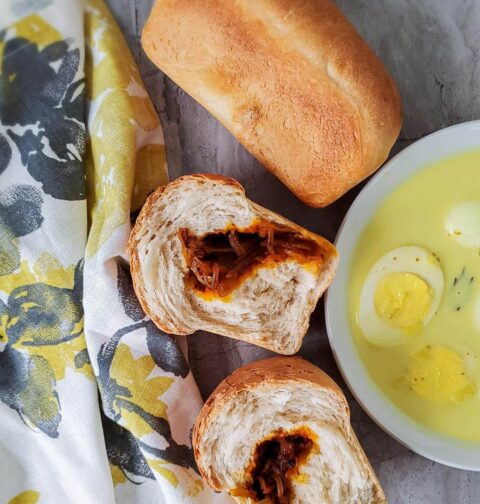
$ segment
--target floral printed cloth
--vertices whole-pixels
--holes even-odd
[[[177,340],[159,331],[141,310],[132,288],[125,248],[132,219],[150,191],[168,180],[162,129],[122,35],[101,0],[2,0],[0,23],[0,502],[9,504],[208,503],[230,502],[229,497],[211,492],[197,474],[190,439],[191,428],[202,402]]]

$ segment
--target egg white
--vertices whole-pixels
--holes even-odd
[[[480,248],[480,201],[472,200],[474,201],[465,201],[452,208],[448,214],[445,221],[445,227],[448,235],[457,241],[461,246],[469,248]]]
[[[372,344],[383,347],[390,347],[398,345],[405,341],[406,335],[401,329],[388,324],[382,320],[376,311],[374,302],[375,292],[378,284],[383,278],[392,273],[410,273],[418,276],[427,283],[433,292],[431,306],[423,321],[424,326],[428,323],[436,312],[442,296],[444,287],[444,276],[441,268],[437,261],[429,251],[417,246],[403,246],[390,251],[382,256],[374,265],[368,275],[361,294],[358,312],[358,322],[365,337]]]

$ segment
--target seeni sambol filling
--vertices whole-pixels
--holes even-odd
[[[240,283],[243,279],[259,267],[292,259],[298,262],[303,263],[315,261],[321,263],[323,259],[321,246],[313,239],[307,238],[300,233],[283,226],[266,221],[259,220],[254,225],[244,229],[229,228],[228,230],[215,232],[198,237],[187,228],[180,228],[179,233],[190,272],[190,277],[196,289],[202,292],[212,292],[220,297],[228,296]]]
[[[249,492],[253,494],[258,501],[265,500],[273,504],[290,504],[290,478],[298,473],[299,465],[306,460],[314,444],[310,438],[300,434],[284,435],[280,434],[259,444],[254,457],[255,463],[248,488]]]

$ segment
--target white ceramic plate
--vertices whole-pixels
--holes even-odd
[[[439,434],[414,421],[395,406],[373,382],[363,364],[354,344],[347,309],[349,274],[352,254],[360,236],[381,203],[394,189],[427,165],[453,155],[469,150],[480,149],[480,121],[472,121],[447,128],[432,134],[414,143],[394,157],[373,177],[360,193],[347,213],[336,238],[336,243],[340,256],[341,263],[335,279],[328,291],[325,302],[326,324],[331,347],[344,379],[357,400],[370,417],[382,428],[393,437],[413,451],[430,459],[458,468],[480,471],[480,445],[459,440]]]

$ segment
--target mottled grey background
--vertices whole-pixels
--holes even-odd
[[[339,6],[381,58],[397,82],[402,96],[404,108],[404,127],[393,152],[397,152],[413,141],[446,126],[480,117],[480,94],[478,88],[480,73],[480,0],[337,0]],[[245,187],[250,198],[333,240],[344,214],[360,188],[355,189],[330,207],[320,210],[306,207],[259,165],[217,121],[150,63],[140,46],[140,34],[153,2],[149,0],[107,0],[126,37],[141,72],[144,82],[161,118],[165,133],[171,178],[198,171],[218,172],[237,178]],[[312,319],[311,327],[300,353],[326,371],[341,384],[349,399],[354,427],[383,485],[391,504],[480,504],[480,474],[448,468],[416,455],[389,437],[369,419],[356,403],[342,381],[330,351],[324,325],[323,303],[320,303]],[[207,397],[221,379],[243,363],[269,355],[269,352],[247,344],[205,333],[197,333],[189,337],[189,360],[203,396]]]

